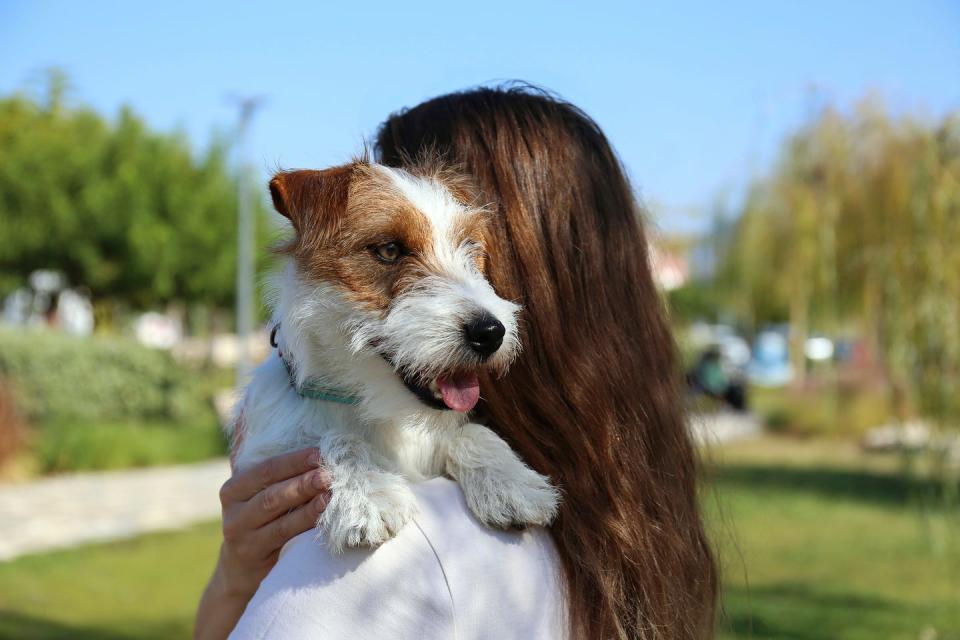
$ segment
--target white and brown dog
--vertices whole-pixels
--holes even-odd
[[[281,250],[291,258],[279,278],[275,308],[278,355],[258,367],[242,401],[233,454],[239,470],[274,454],[317,445],[332,477],[331,499],[318,524],[334,552],[348,546],[377,545],[392,537],[417,511],[416,501],[408,483],[446,474],[459,482],[471,510],[483,522],[494,527],[550,523],[557,512],[558,492],[545,477],[528,468],[495,432],[468,419],[480,396],[477,372],[484,367],[503,373],[518,352],[517,305],[498,296],[484,276],[487,212],[474,206],[468,190],[455,174],[438,169],[402,170],[360,161],[321,171],[279,172],[269,184],[275,208],[292,223],[296,236]]]

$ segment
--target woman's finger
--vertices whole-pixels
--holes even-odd
[[[325,491],[306,504],[258,529],[256,533],[257,542],[263,549],[269,549],[272,554],[293,537],[316,526],[318,520],[328,504],[330,499],[330,491]]]
[[[285,513],[303,504],[321,492],[329,488],[331,478],[327,469],[319,468],[289,479],[269,486],[244,504],[237,512],[237,523],[246,528],[258,528]]]
[[[318,449],[310,448],[270,458],[247,470],[234,475],[222,486],[220,491],[221,503],[225,506],[230,503],[248,500],[265,488],[276,483],[299,475],[311,469],[317,468],[320,463],[320,454]]]

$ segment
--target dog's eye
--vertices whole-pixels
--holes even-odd
[[[387,263],[395,263],[403,254],[403,250],[400,244],[396,242],[389,242],[371,247],[376,257],[380,260]]]

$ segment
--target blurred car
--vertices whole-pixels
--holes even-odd
[[[782,327],[766,329],[758,333],[754,341],[751,359],[747,368],[747,375],[750,382],[763,387],[779,387],[788,384],[793,378],[794,374],[789,355],[789,344],[787,336],[788,330]]]
[[[808,338],[805,343],[804,349],[805,357],[814,362],[820,362],[832,360],[835,354],[835,346],[833,340],[827,337],[820,335],[816,335]]]

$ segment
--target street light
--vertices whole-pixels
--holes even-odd
[[[236,375],[236,384],[239,388],[246,380],[252,368],[249,346],[249,338],[253,323],[254,261],[254,235],[255,221],[252,215],[250,192],[248,187],[249,173],[247,135],[251,121],[256,111],[263,103],[263,96],[235,97],[230,99],[240,107],[237,137],[238,188],[238,237],[236,292],[236,321],[238,352]]]

